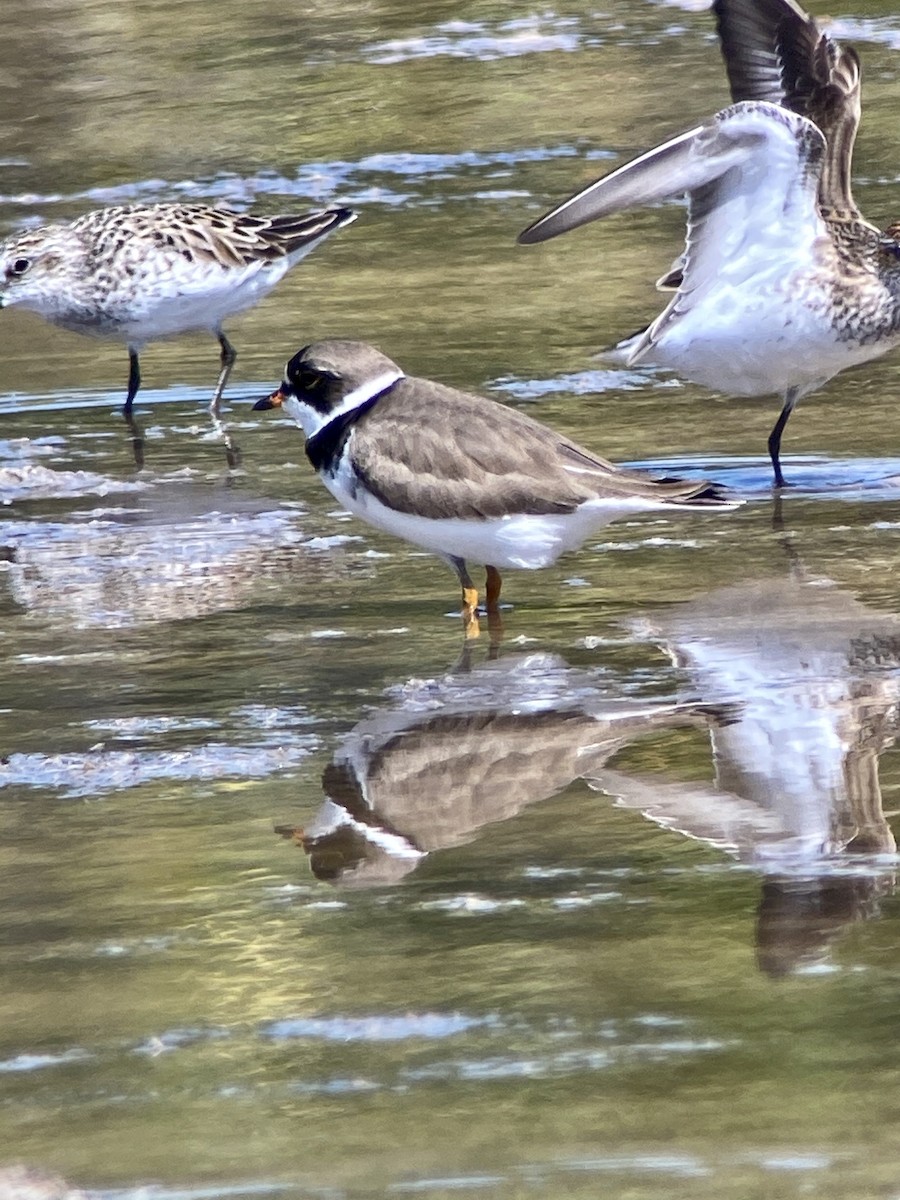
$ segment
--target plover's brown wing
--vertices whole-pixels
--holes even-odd
[[[860,67],[857,52],[834,41],[792,0],[715,0],[713,7],[733,101],[749,100],[774,102],[810,119],[820,128],[826,140],[827,148],[819,188],[819,201],[826,215],[837,218],[858,219],[860,214],[852,196],[851,179],[852,151],[860,119]]]
[[[356,423],[350,442],[356,472],[363,485],[389,508],[435,519],[485,519],[517,514],[566,514],[599,497],[611,501],[645,499],[650,507],[659,503],[728,503],[718,490],[706,481],[655,480],[646,472],[622,470],[512,408],[426,380],[406,378]]]

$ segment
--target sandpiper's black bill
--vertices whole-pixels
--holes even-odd
[[[285,397],[282,391],[279,389],[269,395],[262,398],[253,404],[253,410],[268,410],[282,406]]]

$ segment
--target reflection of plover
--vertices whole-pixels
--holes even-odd
[[[777,487],[785,484],[779,460],[781,437],[796,401],[847,367],[875,358],[900,342],[900,222],[882,233],[863,219],[853,200],[850,183],[852,149],[860,114],[858,57],[829,38],[792,0],[718,0],[715,6],[734,104],[700,126],[647,153],[579,192],[522,232],[519,242],[536,243],[616,211],[688,193],[688,216],[685,254],[660,284],[678,289],[669,304],[647,329],[620,345],[626,361],[665,366],[706,387],[744,397],[780,392],[784,406],[767,442]]]
[[[361,342],[329,340],[306,346],[288,362],[281,389],[256,404],[257,409],[282,406],[307,435],[306,452],[325,485],[346,509],[373,525],[444,557],[454,567],[463,589],[463,616],[468,632],[477,633],[476,608],[479,594],[466,569],[467,558],[487,566],[487,611],[497,612],[501,585],[500,568],[541,568],[582,543],[598,527],[620,517],[646,510],[688,506],[719,510],[735,506],[717,485],[704,480],[655,479],[645,472],[619,469],[514,409],[425,379],[407,378],[398,366],[373,347]]]
[[[52,224],[22,233],[0,246],[0,307],[19,305],[68,330],[125,342],[131,362],[125,411],[129,414],[140,385],[139,352],[145,343],[194,330],[208,330],[217,337],[221,348],[221,370],[209,409],[215,413],[237,354],[221,329],[224,319],[257,303],[292,267],[330,233],[354,220],[356,214],[344,207],[306,214],[263,217],[192,204],[156,204],[95,210],[68,224]]]

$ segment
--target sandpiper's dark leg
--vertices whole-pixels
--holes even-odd
[[[129,372],[128,387],[125,405],[123,410],[126,416],[130,415],[133,406],[133,402],[140,388],[141,382],[139,359],[138,353],[129,347]]]
[[[450,561],[458,577],[462,590],[462,609],[461,613],[466,638],[479,636],[480,632],[477,615],[478,597],[478,592],[469,574],[464,560],[455,556],[451,556]]]
[[[138,353],[129,346],[129,374],[127,395],[123,411],[123,415],[129,428],[135,465],[140,470],[144,465],[144,436],[141,428],[133,416],[133,403],[141,384],[140,366]]]
[[[221,348],[220,363],[221,367],[220,373],[212,399],[209,406],[209,410],[214,416],[218,416],[221,398],[226,384],[237,356],[236,351],[222,331],[218,330],[217,337]]]
[[[241,452],[231,435],[219,421],[219,411],[222,394],[237,356],[237,352],[220,329],[216,334],[221,348],[220,362],[221,366],[220,373],[209,408],[215,426],[222,435],[225,444],[226,460],[229,468],[236,468],[241,465],[242,457]]]
[[[768,438],[768,448],[774,472],[775,487],[779,488],[789,486],[783,476],[780,464],[780,448],[782,435],[799,396],[799,389],[791,388],[785,393],[783,406],[779,417]]]

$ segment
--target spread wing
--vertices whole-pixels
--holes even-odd
[[[771,247],[773,253],[805,243],[822,231],[816,208],[816,193],[824,151],[824,138],[813,122],[767,102],[747,102],[725,109],[707,122],[636,158],[569,198],[520,234],[518,241],[527,244],[540,242],[616,212],[686,194],[689,202],[687,245],[682,260],[685,287],[695,288],[706,272],[718,269],[749,245]]]
[[[817,205],[817,191],[825,148],[822,134],[810,120],[763,102],[745,102],[724,110],[682,147],[677,161],[670,161],[670,187],[688,192],[688,214],[685,249],[681,261],[682,276],[676,294],[655,321],[629,347],[629,362],[637,361],[670,324],[699,301],[708,290],[730,285],[738,289],[752,279],[761,264],[811,260],[827,234]]]
[[[700,300],[709,289],[744,285],[759,271],[758,263],[810,262],[827,233],[816,203],[825,144],[821,131],[810,120],[767,102],[744,102],[719,112],[711,121],[643,155],[592,184],[550,212],[519,236],[526,243],[542,241],[585,223],[637,205],[653,203],[684,193],[688,196],[686,247],[679,261],[680,277],[674,280],[678,290],[667,307],[647,329],[629,341],[627,362],[635,362],[652,346],[666,327]]]
[[[823,133],[827,145],[819,187],[819,202],[828,217],[859,220],[860,214],[851,194],[852,151],[860,119],[860,67],[857,53],[836,43],[792,0],[715,0],[713,8],[733,101],[764,101],[780,105],[813,121]]]

